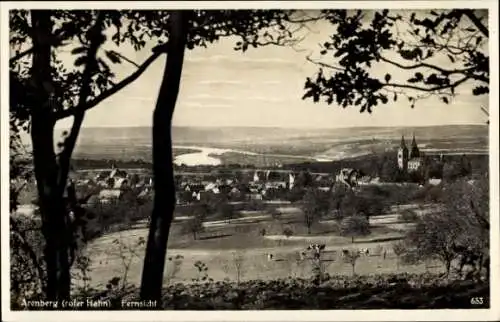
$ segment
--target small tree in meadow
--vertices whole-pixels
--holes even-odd
[[[418,218],[418,216],[416,212],[412,210],[409,209],[404,211],[399,215],[399,220],[406,222],[415,222]]]
[[[287,227],[283,230],[283,235],[287,238],[291,237],[293,234],[293,230],[291,228]]]
[[[400,263],[401,256],[402,256],[405,254],[406,250],[406,248],[403,242],[399,242],[392,245],[392,249],[397,258],[397,264],[396,262],[397,268],[399,271]]]
[[[370,230],[369,223],[365,216],[355,215],[346,218],[342,220],[340,228],[341,235],[351,237],[351,242],[354,243],[354,237],[359,236],[364,236],[369,234]]]
[[[243,251],[237,251],[232,253],[232,259],[235,270],[236,276],[236,280],[238,284],[240,283],[242,276],[243,278],[244,271],[245,255]]]
[[[280,210],[276,208],[273,208],[270,212],[271,216],[273,220],[277,221],[281,219],[282,214]]]
[[[195,207],[193,211],[193,216],[186,223],[185,229],[189,232],[192,233],[193,239],[198,239],[199,233],[203,231],[204,229],[203,222],[205,219],[208,213],[208,208],[204,205],[201,204],[196,207]]]
[[[313,189],[308,189],[303,198],[302,210],[303,212],[304,223],[307,228],[308,234],[311,234],[311,229],[314,223],[318,221],[329,209],[329,201],[326,193]]]
[[[232,219],[233,219],[236,217],[236,213],[233,206],[230,204],[226,202],[227,203],[222,203],[219,207],[219,212],[222,218],[228,223],[230,223]]]
[[[350,250],[345,256],[343,261],[351,265],[352,269],[352,274],[353,276],[357,273],[355,273],[355,268],[358,258],[359,260],[360,254],[359,252],[354,250]]]

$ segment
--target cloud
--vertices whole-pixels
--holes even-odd
[[[206,57],[200,56],[194,53],[194,57],[187,57],[185,62],[192,63],[216,63],[214,62],[222,63],[226,63],[243,64],[247,63],[272,64],[281,64],[286,65],[295,64],[294,62],[287,59],[279,58],[261,58],[249,57],[234,55],[214,55]]]
[[[222,103],[213,103],[193,102],[182,102],[179,104],[180,108],[187,107],[187,108],[212,109],[217,108],[215,109],[222,108],[230,108],[234,107],[234,105]]]
[[[205,85],[239,85],[243,83],[242,81],[238,80],[204,80],[197,82],[198,84]]]

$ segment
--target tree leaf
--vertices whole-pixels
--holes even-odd
[[[455,61],[454,57],[451,55],[449,54],[447,55],[451,62],[454,63]]]
[[[113,51],[105,51],[105,53],[108,59],[113,63],[118,64],[116,63],[121,63],[121,59],[117,53]]]
[[[387,73],[385,76],[385,81],[388,82],[390,81],[391,77],[391,75]]]
[[[71,51],[71,54],[75,55],[78,54],[86,52],[87,48],[83,46],[75,48]]]
[[[448,104],[449,102],[448,98],[447,97],[443,97],[441,98],[444,103]]]
[[[82,65],[85,64],[86,58],[86,56],[80,56],[75,60],[74,65],[77,66],[77,67]]]

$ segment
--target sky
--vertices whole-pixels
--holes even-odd
[[[314,75],[319,68],[304,58],[310,54],[315,58],[320,50],[319,44],[327,40],[332,28],[325,22],[310,26],[312,30],[296,48],[272,46],[249,50],[244,53],[232,50],[237,39],[226,38],[206,48],[197,48],[186,53],[179,97],[174,116],[174,126],[208,126],[212,127],[239,126],[289,127],[308,128],[326,128],[368,126],[421,126],[445,124],[485,124],[486,117],[479,107],[488,107],[488,95],[477,97],[472,96],[470,83],[459,88],[458,95],[448,106],[436,98],[419,101],[413,110],[405,98],[375,107],[373,113],[360,113],[358,107],[342,108],[334,104],[314,103],[310,100],[302,100],[305,78]],[[161,81],[166,58],[162,57],[150,66],[138,80],[92,109],[87,113],[83,127],[112,127],[151,126],[152,114]],[[119,52],[140,65],[150,54],[150,46],[139,52],[127,47],[120,47]],[[120,79],[134,72],[135,66],[124,62],[113,67]],[[376,73],[392,72],[394,78],[398,71],[387,65],[376,66]],[[67,127],[70,120],[58,123],[58,127]],[[449,61],[443,60],[438,62],[444,68]]]

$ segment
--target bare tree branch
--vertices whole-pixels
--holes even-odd
[[[30,54],[33,52],[33,47],[30,48],[22,52],[18,53],[13,57],[9,59],[9,63],[13,63]]]
[[[56,120],[60,120],[74,115],[77,109],[82,109],[86,111],[96,106],[106,99],[119,91],[125,87],[133,82],[142,75],[147,68],[159,57],[164,53],[161,51],[155,51],[147,60],[142,63],[136,71],[110,89],[102,93],[97,97],[87,102],[79,107],[75,107],[60,111],[55,113]]]
[[[139,65],[135,62],[129,59],[125,56],[118,52],[114,51],[112,51],[112,53],[124,60],[138,68],[141,66]]]
[[[423,62],[413,65],[403,65],[401,64],[388,59],[380,55],[378,57],[383,61],[398,67],[402,69],[411,70],[411,69],[426,68],[430,68],[438,71],[446,75],[465,73],[473,70],[476,69],[472,67],[470,68],[463,69],[447,70],[437,66]]]
[[[416,90],[424,92],[430,92],[437,91],[449,88],[454,88],[458,86],[466,81],[471,78],[468,76],[465,77],[453,83],[448,84],[439,86],[431,87],[425,88],[427,87],[422,87],[418,86],[403,84],[391,83],[387,83],[383,84],[383,88],[388,86],[398,88],[404,88]]]
[[[307,57],[306,55],[306,60],[310,62],[325,68],[331,69],[339,71],[343,71],[345,70],[344,68],[332,65],[320,61],[316,61],[311,58],[309,54]]]
[[[464,10],[463,12],[474,24],[483,34],[484,36],[489,37],[489,31],[488,29],[474,13],[473,10]]]

